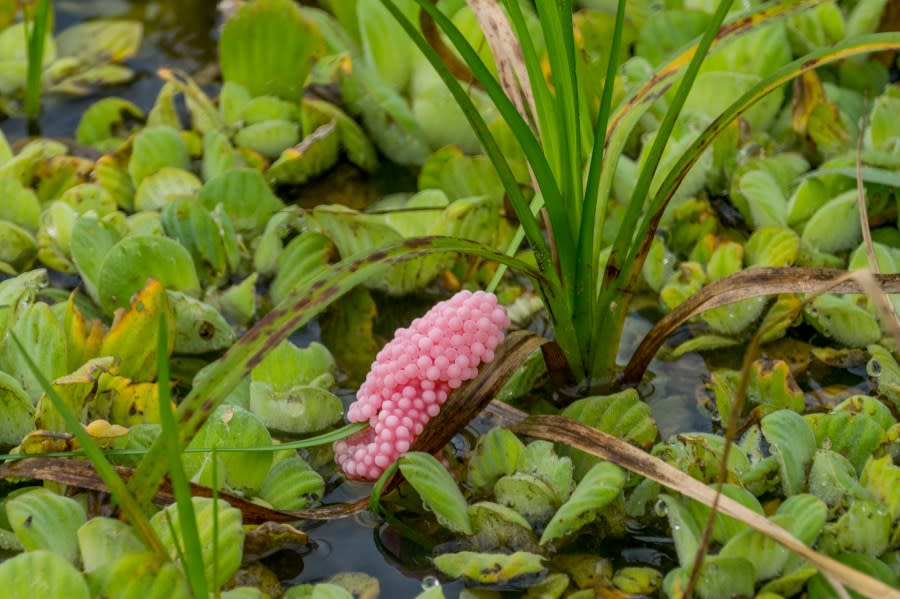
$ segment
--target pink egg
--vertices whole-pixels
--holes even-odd
[[[334,444],[335,460],[348,478],[376,480],[392,462],[409,449],[430,418],[436,416],[451,391],[477,375],[478,365],[494,358],[494,350],[502,339],[509,322],[505,309],[498,305],[495,295],[481,291],[476,292],[462,291],[445,301],[440,302],[405,328],[397,329],[394,338],[379,353],[346,416],[350,422],[370,421],[371,427]]]

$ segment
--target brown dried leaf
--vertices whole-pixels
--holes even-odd
[[[689,298],[658,322],[642,341],[623,372],[623,382],[634,383],[640,380],[653,357],[667,337],[679,326],[692,317],[707,310],[750,298],[785,293],[869,293],[858,280],[859,274],[833,269],[809,268],[755,268],[739,272],[711,283]],[[886,275],[872,275],[883,293],[900,293],[900,274]]]
[[[108,490],[89,461],[59,458],[29,458],[0,465],[0,478],[14,478],[52,481],[70,486],[104,492]],[[267,522],[285,523],[308,519],[315,520],[329,520],[349,516],[365,509],[368,504],[368,498],[363,498],[354,502],[321,506],[312,510],[280,511],[264,507],[227,493],[221,493],[217,496],[242,511],[244,524],[257,524]],[[154,503],[165,505],[175,502],[174,494],[169,483],[165,481],[154,499]],[[191,483],[191,492],[194,497],[211,497],[212,493],[209,488]],[[127,482],[133,473],[133,469],[125,467],[116,467],[118,474]]]

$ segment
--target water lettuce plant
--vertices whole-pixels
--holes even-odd
[[[241,519],[345,516],[365,503],[313,511],[336,470],[329,452],[295,450],[361,432],[359,424],[310,442],[293,438],[332,429],[342,417],[337,365],[369,363],[382,343],[376,314],[405,294],[490,286],[515,314],[536,309],[532,291],[493,265],[500,263],[532,279],[560,348],[517,330],[499,357],[466,392],[476,406],[456,405],[461,415],[476,413],[517,367],[507,356],[534,354],[501,396],[518,401],[544,373],[567,375],[579,393],[616,386],[625,319],[638,292],[651,289],[662,310],[676,312],[710,287],[752,268],[859,265],[863,259],[855,178],[866,192],[881,270],[895,271],[896,95],[881,64],[852,62],[857,54],[899,46],[896,33],[873,34],[882,13],[877,3],[783,2],[734,14],[727,2],[652,10],[648,2],[618,3],[617,11],[574,11],[570,2],[332,1],[330,13],[281,0],[246,2],[224,26],[220,42],[223,84],[216,99],[181,71],[162,71],[163,87],[149,111],[114,97],[96,102],[81,119],[75,138],[100,154],[77,155],[63,142],[41,139],[12,147],[0,136],[0,267],[11,277],[0,283],[0,391],[8,412],[0,439],[20,455],[87,450],[103,481],[70,463],[81,485],[110,489],[134,528],[85,517],[78,502],[41,489],[10,497],[0,538],[29,550],[0,566],[0,577],[13,584],[31,567],[59,574],[58,587],[98,594],[153,588],[179,597],[217,591],[235,571],[250,536],[306,542],[303,533],[240,528]],[[389,473],[373,488],[371,506],[394,528],[429,550],[439,571],[472,584],[561,596],[612,584],[622,591],[676,595],[692,587],[703,597],[829,592],[828,575],[880,593],[884,587],[839,568],[841,562],[896,585],[896,428],[897,368],[870,302],[855,295],[824,294],[809,302],[786,292],[770,308],[758,296],[702,313],[674,354],[738,345],[758,326],[774,342],[800,320],[842,346],[829,359],[859,360],[853,349],[866,347],[880,396],[857,395],[820,414],[803,414],[815,398],[800,387],[794,362],[776,359],[755,361],[743,372],[718,369],[703,396],[723,425],[742,428],[737,436],[682,431],[671,439],[635,390],[577,399],[558,415],[511,422],[480,436],[470,452],[438,452],[445,442],[376,465]],[[368,174],[386,160],[419,167],[415,190],[353,205],[299,208],[293,194],[343,161]],[[649,568],[612,568],[596,555],[578,554],[589,539],[622,537],[626,518],[672,531],[679,567],[668,574]],[[353,355],[314,343],[299,349],[286,338],[324,312],[322,340],[343,336]],[[83,292],[44,288],[47,272],[78,276]],[[135,469],[126,490],[95,444]],[[346,592],[327,584],[293,589],[288,596],[344,596]],[[667,470],[624,472],[659,463],[703,481],[693,488]],[[584,441],[602,432],[607,446],[637,453],[599,454]],[[36,476],[38,461],[2,467],[9,477]],[[460,375],[437,378],[451,389],[474,364],[454,358]],[[713,517],[708,507],[719,484],[724,514]],[[151,515],[151,501],[174,496],[177,504]],[[122,548],[103,544],[108,529],[119,529]],[[640,363],[621,376],[631,383],[644,374]],[[563,407],[538,400],[538,410],[557,412]],[[157,492],[168,474],[175,493]],[[462,424],[438,431],[446,442]],[[124,582],[139,565],[147,576]],[[661,482],[685,495],[662,494]]]

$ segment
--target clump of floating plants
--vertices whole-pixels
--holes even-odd
[[[38,571],[50,597],[191,597],[203,589],[228,597],[351,597],[378,584],[361,573],[285,589],[259,558],[306,542],[306,520],[345,516],[367,506],[386,521],[381,537],[399,533],[444,581],[462,581],[470,598],[510,591],[541,597],[593,597],[600,593],[681,597],[834,597],[834,578],[857,589],[882,590],[900,583],[900,368],[874,301],[851,289],[805,297],[796,289],[698,311],[660,358],[704,357],[711,372],[681,406],[708,417],[700,433],[655,409],[684,390],[683,376],[661,366],[650,401],[618,382],[638,383],[643,366],[618,374],[617,355],[635,345],[629,305],[675,315],[706,289],[741,273],[788,266],[899,271],[900,91],[891,82],[895,57],[862,58],[862,51],[898,48],[884,1],[786,3],[726,15],[729,3],[620,3],[620,13],[556,3],[483,2],[331,0],[314,9],[286,0],[250,0],[224,24],[219,41],[222,87],[209,93],[185,73],[162,70],[163,86],[149,111],[116,96],[98,100],[82,115],[72,144],[42,137],[12,144],[0,134],[0,444],[9,452],[1,474],[11,481],[47,480],[8,492],[0,525],[0,545],[22,552],[0,564],[0,587],[27,588]],[[122,62],[137,51],[142,31],[136,23],[97,21],[46,36],[42,68],[43,91],[75,93],[132,76]],[[0,5],[0,110],[16,115],[26,79],[25,28]],[[399,165],[410,182],[405,191],[383,195],[372,186],[334,192],[330,176],[380,177]],[[46,456],[97,447],[132,476],[125,496],[95,462]],[[345,477],[378,480],[355,504],[321,505]],[[498,425],[446,442],[494,397]],[[740,368],[721,351],[747,343],[759,330],[764,355]],[[841,370],[861,382],[823,388],[816,377]],[[485,21],[508,30],[507,47],[482,31]],[[519,83],[519,98],[511,102],[492,76]],[[129,523],[113,518],[104,491],[112,491]],[[710,517],[710,489],[720,490],[723,512]],[[365,380],[350,408],[338,392]],[[547,380],[576,389],[575,400],[550,390]],[[498,261],[530,278],[501,277]],[[863,240],[862,222],[871,227],[873,261]],[[288,336],[318,315],[297,344]],[[421,597],[443,597],[441,584],[430,584]],[[516,328],[550,331],[555,344]],[[546,204],[545,228],[534,216]]]

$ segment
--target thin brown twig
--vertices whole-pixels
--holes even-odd
[[[711,283],[686,300],[660,320],[642,340],[623,372],[622,379],[627,385],[639,382],[651,360],[664,342],[675,329],[692,317],[705,311],[753,297],[769,296],[784,293],[821,293],[824,286],[832,293],[866,293],[859,281],[858,274],[836,269],[790,267],[792,268],[755,268],[744,270]],[[889,293],[900,293],[900,274],[870,275],[882,290]]]

